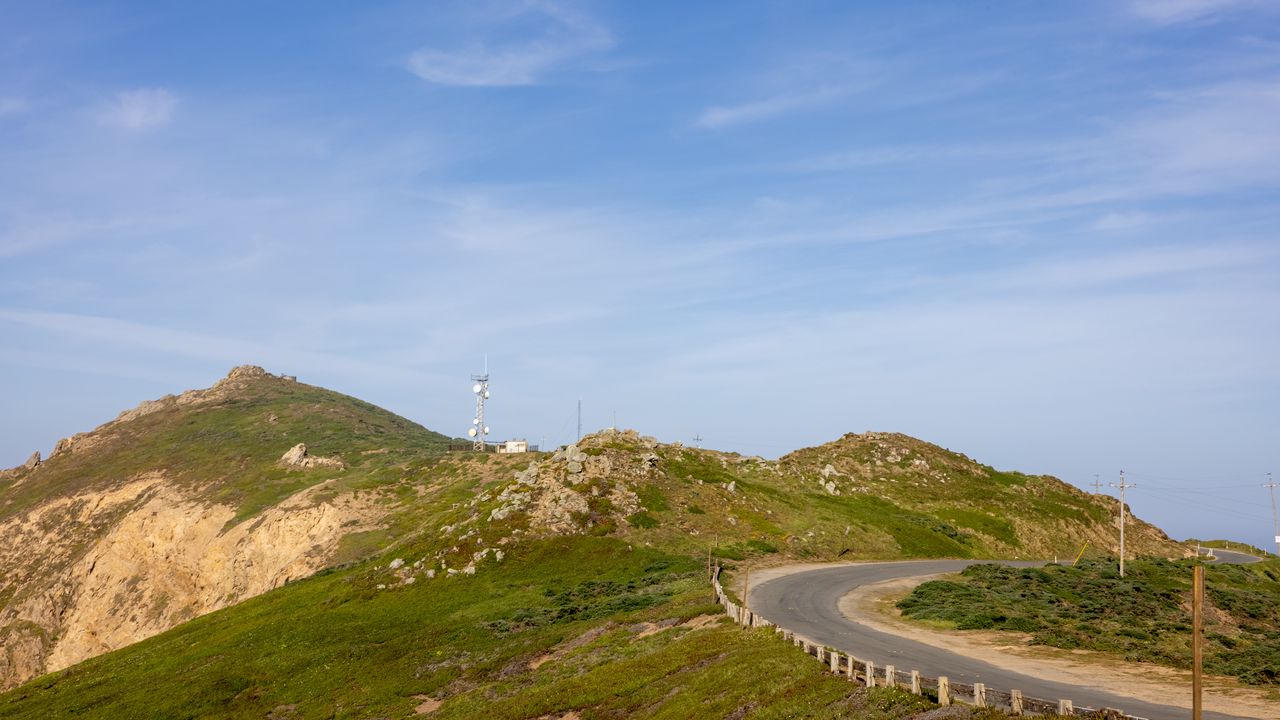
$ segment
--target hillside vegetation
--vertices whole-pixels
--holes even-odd
[[[1151,662],[1178,668],[1191,667],[1191,568],[1195,560],[1140,559],[1126,562],[1126,576],[1121,578],[1114,558],[1084,560],[1075,567],[1052,565],[1042,568],[1019,569],[990,564],[974,565],[962,571],[957,579],[925,582],[897,604],[906,617],[932,621],[957,629],[995,629],[1029,633],[1029,643],[1069,649],[1081,648],[1109,652],[1135,662]],[[1205,650],[1205,672],[1238,677],[1243,682],[1260,685],[1280,685],[1280,563],[1271,561],[1248,565],[1211,565],[1206,567]]]
[[[890,720],[912,717],[931,705],[900,690],[866,689],[824,672],[818,663],[802,661],[798,651],[766,630],[746,631],[729,623],[712,601],[701,564],[691,558],[632,547],[616,539],[578,536],[529,542],[503,560],[502,572],[482,572],[440,585],[402,582],[392,557],[290,584],[276,591],[185,624],[162,635],[34,681],[0,697],[0,716],[17,719],[76,718],[408,718],[431,711],[430,718],[557,718],[571,712],[582,718],[797,717]],[[427,548],[404,548],[409,567],[422,558]]]
[[[574,537],[654,553],[685,568],[709,552],[728,561],[894,559],[904,557],[1030,558],[1073,554],[1084,540],[1104,548],[1112,542],[1115,500],[1090,495],[1050,477],[1001,472],[963,456],[900,434],[849,435],[775,460],[665,444],[631,431],[604,431],[548,454],[445,453],[447,438],[354,398],[243,366],[210,388],[146,403],[99,428],[61,442],[50,459],[0,473],[0,688],[127,646],[223,608],[217,616],[239,624],[238,613],[262,613],[262,628],[273,625],[270,614],[304,596],[300,588],[359,588],[360,604],[343,601],[352,613],[376,612],[382,596],[441,597],[441,602],[462,602],[469,582],[499,583],[520,573],[536,573],[530,549]],[[1176,557],[1187,552],[1160,531],[1138,520],[1130,527],[1130,543],[1139,553]],[[560,611],[531,605],[530,614],[484,620],[488,632],[539,632]],[[288,636],[294,623],[331,623],[337,618],[279,611],[275,630]],[[651,607],[679,608],[688,579],[664,581],[672,589]],[[597,605],[592,619],[613,622],[645,607]],[[176,669],[157,654],[133,668],[158,678]],[[599,574],[588,561],[566,567],[579,584]],[[370,591],[371,558],[381,558],[383,578]],[[300,645],[282,651],[288,662],[308,662]],[[225,701],[245,690],[228,685],[209,692]],[[615,584],[595,589],[602,598],[627,597]],[[647,583],[643,572],[617,577],[614,583]],[[34,702],[45,680],[21,692]],[[102,666],[127,679],[126,666]],[[391,569],[386,566],[398,555],[408,561]],[[235,605],[277,588],[258,602]],[[280,669],[263,669],[264,684]],[[456,653],[474,637],[443,652]],[[470,616],[448,615],[465,626]]]

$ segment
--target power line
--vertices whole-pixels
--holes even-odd
[[[1125,575],[1125,526],[1126,522],[1125,503],[1124,498],[1126,489],[1132,487],[1137,487],[1133,484],[1127,483],[1125,479],[1125,472],[1120,470],[1120,483],[1108,483],[1112,487],[1117,487],[1120,491],[1119,501],[1120,519],[1120,549],[1119,572],[1122,579]]]

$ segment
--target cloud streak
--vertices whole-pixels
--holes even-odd
[[[161,88],[140,88],[117,93],[113,100],[100,110],[100,119],[105,124],[126,130],[137,132],[151,130],[165,126],[171,121],[179,100],[168,90]]]
[[[510,21],[512,17],[534,21],[541,26],[541,34],[536,39],[514,42],[476,40],[465,46],[450,48],[424,47],[410,54],[406,62],[409,71],[427,82],[440,85],[466,87],[509,87],[534,85],[544,80],[546,76],[575,58],[588,54],[607,50],[615,44],[611,33],[594,19],[562,3],[544,0],[537,2],[528,2],[505,20]]]
[[[1129,7],[1130,12],[1142,19],[1161,25],[1172,25],[1182,23],[1211,20],[1216,16],[1231,12],[1261,7],[1263,3],[1253,0],[1131,0]]]

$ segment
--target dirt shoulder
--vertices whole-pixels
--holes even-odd
[[[1151,664],[1133,663],[1096,651],[1070,650],[1028,645],[1029,636],[1021,633],[981,631],[941,631],[902,618],[894,604],[919,584],[943,575],[926,575],[895,580],[859,587],[841,599],[839,609],[845,617],[883,632],[911,639],[969,657],[979,659],[1001,668],[1045,679],[1099,688],[1151,702],[1191,708],[1191,672]],[[1205,710],[1269,720],[1280,717],[1280,703],[1268,691],[1241,685],[1231,678],[1205,676],[1203,702]],[[814,566],[792,566],[772,569],[772,578],[810,568]]]

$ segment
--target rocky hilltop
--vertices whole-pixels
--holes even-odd
[[[925,442],[889,432],[852,435],[772,460],[658,442],[633,431],[603,431],[553,453],[510,455],[446,453],[447,438],[359,400],[250,367],[239,367],[212,387],[145,403],[96,429],[59,442],[49,459],[34,458],[0,476],[0,660],[0,688],[114,649],[335,565],[404,548],[405,556],[379,568],[376,587],[390,588],[488,572],[525,540],[584,535],[611,536],[668,552],[737,558],[870,559],[912,557],[1050,557],[1075,555],[1084,543],[1103,553],[1115,543],[1115,499],[1088,494],[1050,477],[1002,472]],[[1136,519],[1129,529],[1130,552],[1168,556],[1186,552],[1157,529]]]
[[[447,439],[360,401],[248,366],[238,367],[212,387],[146,402],[92,431],[61,440],[47,459],[36,457],[0,477],[0,643],[0,688],[132,643],[185,621],[309,575],[343,557],[342,539],[382,528],[391,508],[380,491],[377,477],[398,474],[394,464],[439,451]],[[311,456],[302,442],[353,457],[352,469],[336,458]]]

